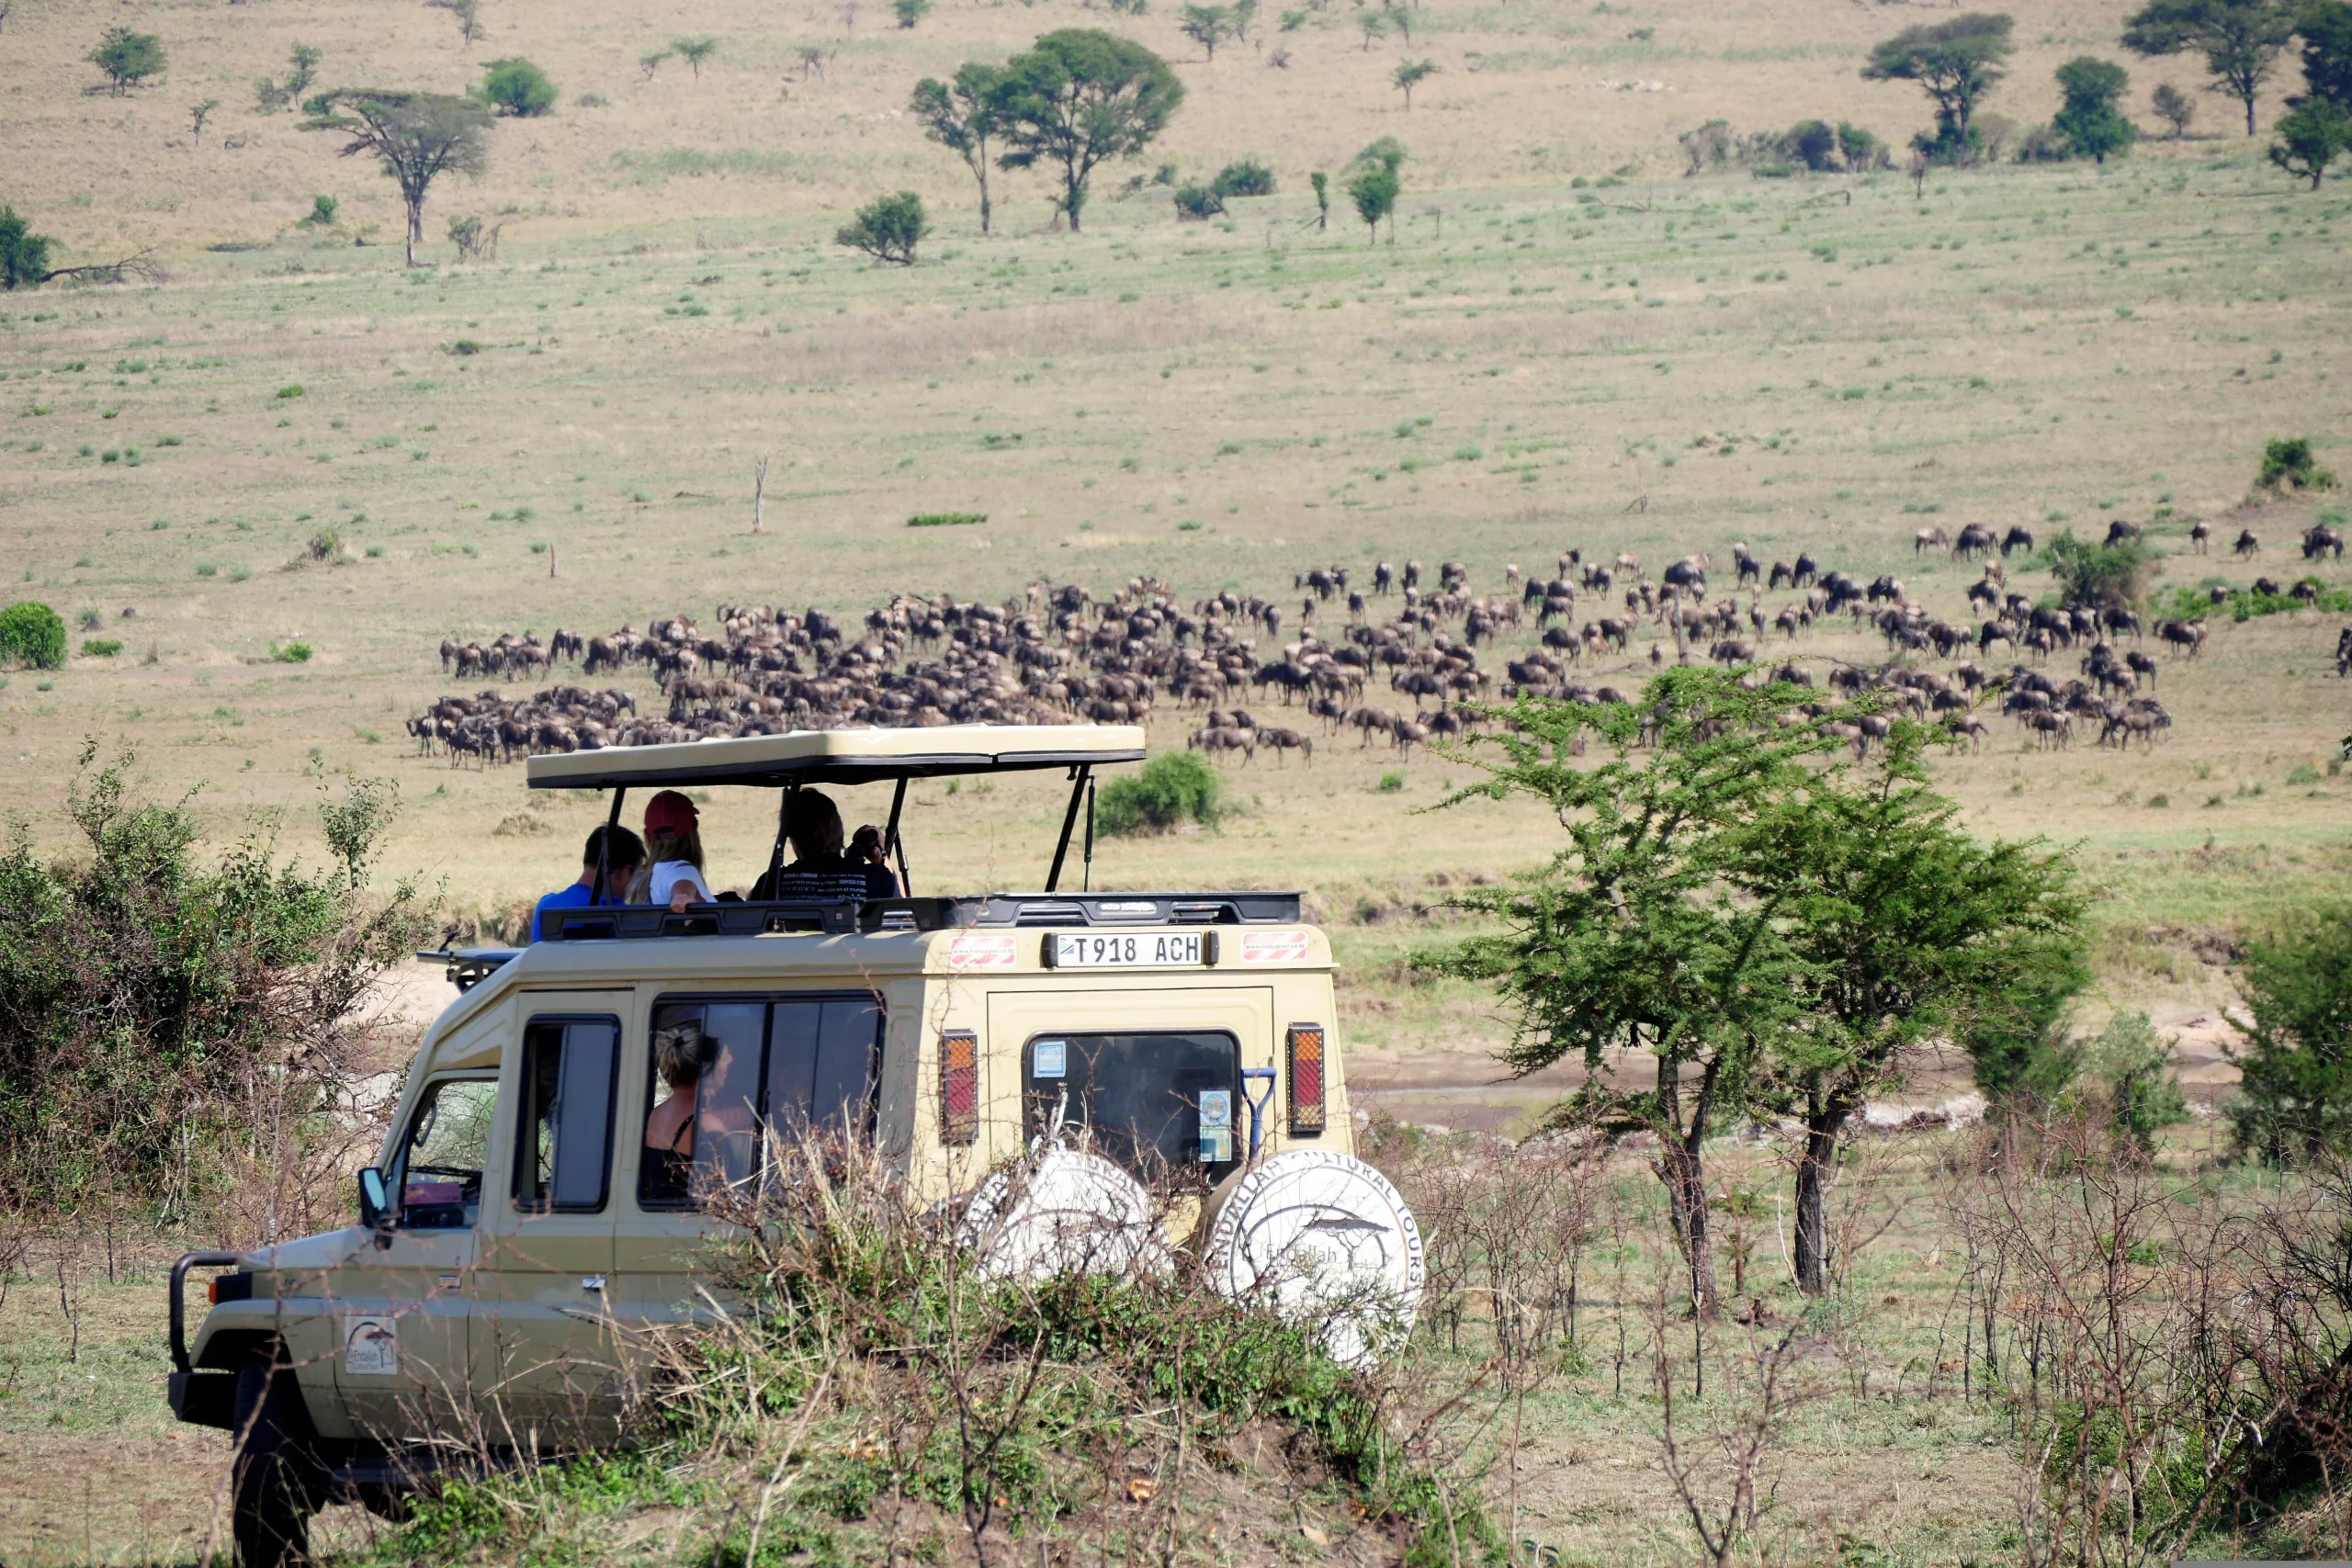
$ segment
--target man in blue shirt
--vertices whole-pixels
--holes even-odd
[[[626,902],[627,886],[645,860],[645,846],[638,835],[626,828],[600,826],[594,829],[586,840],[582,873],[574,884],[541,897],[536,905],[532,925],[531,941],[545,940],[541,921],[547,911]],[[605,897],[599,899],[594,892],[601,859],[608,874]]]

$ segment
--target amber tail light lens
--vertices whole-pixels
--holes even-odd
[[[978,1043],[976,1033],[967,1030],[944,1032],[941,1041],[941,1135],[943,1143],[952,1145],[970,1145],[977,1141],[978,1123]]]
[[[1287,1031],[1288,1125],[1293,1135],[1313,1136],[1325,1131],[1326,1104],[1325,1028],[1318,1024],[1292,1024]]]

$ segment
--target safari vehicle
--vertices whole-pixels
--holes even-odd
[[[171,1271],[171,1404],[179,1419],[236,1433],[235,1540],[249,1564],[274,1564],[304,1550],[309,1513],[335,1497],[390,1511],[447,1455],[557,1450],[618,1439],[643,1331],[691,1318],[696,1256],[718,1227],[695,1195],[762,1179],[767,1131],[817,1130],[874,1140],[917,1204],[964,1202],[970,1244],[1000,1272],[1036,1274],[1073,1264],[1060,1239],[1073,1213],[1116,1226],[1152,1223],[1137,1177],[1188,1171],[1206,1196],[1188,1231],[1118,1252],[1135,1264],[1174,1245],[1202,1248],[1219,1289],[1299,1307],[1365,1292],[1407,1324],[1420,1284],[1419,1235],[1393,1187],[1354,1157],[1326,936],[1302,920],[1295,893],[1062,891],[1080,817],[1090,885],[1094,771],[1143,757],[1143,732],[1127,727],[968,727],[800,733],[532,758],[532,787],[608,791],[614,823],[631,791],[660,787],[793,792],[811,786],[895,784],[885,841],[911,891],[899,823],[910,780],[1029,770],[1067,769],[1071,790],[1042,892],[867,898],[859,878],[779,876],[772,902],[563,909],[528,949],[446,955],[461,992],[424,1035],[379,1164],[360,1173],[355,1224],[245,1254],[189,1253]],[[1328,1337],[1341,1355],[1374,1354],[1379,1324],[1340,1314]],[[186,1278],[214,1268],[202,1326],[186,1335]],[[692,1093],[657,1122],[683,1129],[663,1151],[646,1132],[669,1097]]]

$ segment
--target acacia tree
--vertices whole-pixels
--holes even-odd
[[[2281,118],[2275,128],[2278,140],[2267,150],[2270,161],[2287,172],[2308,180],[2312,189],[2318,189],[2332,161],[2352,146],[2352,117],[2329,98],[2313,95]]]
[[[2137,137],[2137,128],[2122,113],[2118,104],[2129,85],[2129,73],[2120,65],[2090,56],[2080,56],[2061,66],[2055,73],[2064,97],[2064,106],[2052,122],[2076,156],[2089,156],[2102,165],[2108,155],[2126,150]]]
[[[2277,1165],[2311,1161],[2327,1153],[2352,1150],[2352,905],[2335,905],[2313,911],[2247,948],[2242,984],[2251,1021],[2245,1051],[2236,1055],[2243,1073],[2239,1094],[2228,1109],[2240,1151]]]
[[[1238,38],[1243,23],[1235,7],[1187,4],[1180,14],[1179,31],[1203,47],[1207,62],[1213,62],[1217,45],[1227,38]]]
[[[837,231],[836,243],[865,252],[877,263],[913,265],[919,243],[929,231],[929,224],[919,195],[910,190],[877,198],[858,211],[853,221]]]
[[[487,166],[486,132],[492,118],[490,109],[479,101],[464,96],[396,90],[345,89],[322,95],[316,100],[322,112],[304,123],[301,129],[340,131],[351,137],[340,155],[373,155],[400,188],[406,214],[406,265],[416,265],[415,248],[423,238],[423,210],[432,183],[447,172],[479,177]]]
[[[991,139],[997,134],[992,105],[1003,73],[998,68],[976,62],[963,65],[950,83],[929,77],[918,83],[910,97],[910,110],[922,124],[927,138],[958,154],[974,176],[978,186],[980,227],[984,235],[991,231],[991,199],[989,182]]]
[[[165,71],[167,62],[164,46],[157,35],[138,33],[123,26],[109,28],[86,59],[107,77],[112,96],[120,96]]]
[[[1397,66],[1392,77],[1392,85],[1403,93],[1407,110],[1409,112],[1412,93],[1415,87],[1429,77],[1438,73],[1440,68],[1433,60],[1403,62]]]
[[[1919,83],[1936,106],[1937,130],[1933,139],[1922,138],[1915,143],[1947,159],[1965,158],[1972,148],[1971,132],[1976,105],[2005,75],[2004,62],[2012,51],[2013,18],[2006,14],[1969,13],[1944,22],[1914,26],[1876,45],[1860,74],[1868,80],[1908,80]]]
[[[1768,889],[1753,897],[1733,881],[1761,817],[1801,785],[1808,760],[1833,743],[1817,726],[1780,724],[1804,693],[1783,684],[1751,692],[1725,672],[1683,668],[1652,680],[1637,705],[1522,698],[1509,713],[1510,729],[1475,741],[1464,758],[1490,776],[1442,803],[1532,796],[1549,807],[1568,840],[1544,867],[1505,885],[1471,890],[1458,902],[1504,928],[1416,961],[1428,969],[1496,984],[1517,1016],[1505,1062],[1522,1077],[1574,1055],[1584,1060],[1588,1083],[1553,1113],[1555,1122],[1657,1135],[1657,1174],[1666,1187],[1696,1310],[1712,1317],[1716,1306],[1703,1157],[1704,1142],[1747,1104],[1773,1043],[1792,1022],[1803,961],[1783,937],[1784,893]],[[1649,1053],[1655,1059],[1654,1087],[1628,1092],[1613,1087],[1607,1073],[1612,1052]],[[1595,766],[1581,756],[1589,736],[1607,755]],[[1486,761],[1479,747],[1499,749],[1506,761]]]
[[[718,41],[715,37],[702,36],[673,39],[667,51],[686,61],[690,65],[695,80],[699,81],[700,66],[714,55],[718,46]]]
[[[2309,96],[2328,99],[2346,111],[2352,112],[2352,0],[2320,0],[2303,12],[2298,23],[2298,35],[2302,41],[2301,55]]]
[[[1080,230],[1090,175],[1102,161],[1137,153],[1158,137],[1184,98],[1184,87],[1164,61],[1144,46],[1096,29],[1069,28],[1041,36],[1031,50],[1009,62],[992,96],[991,111],[1005,152],[999,160],[1003,168],[1025,168],[1043,163],[1058,166],[1064,188],[1061,205],[1074,232]]]
[[[2151,102],[2154,112],[2171,125],[2171,139],[2177,141],[2184,136],[2195,115],[2195,103],[2170,83],[2161,84],[2154,89]]]
[[[2086,905],[2065,856],[2034,842],[1982,844],[1956,825],[1958,805],[1929,788],[1922,761],[1928,730],[1899,719],[1870,764],[1826,767],[1796,781],[1736,843],[1727,877],[1759,905],[1777,901],[1791,960],[1785,966],[1800,1026],[1775,1034],[1770,1072],[1804,1119],[1806,1138],[1795,1175],[1794,1263],[1801,1291],[1822,1293],[1828,1258],[1824,1194],[1840,1134],[1870,1093],[1897,1078],[1910,1053],[1930,1038],[1964,1038],[1984,1022],[2000,1021],[2059,954],[2076,950]]]
[[[2256,108],[2259,92],[2297,29],[2297,10],[2285,0],[2152,0],[2129,17],[2121,39],[2126,48],[2153,58],[2192,51],[2203,52],[2211,77],[2210,90],[2237,97],[2243,103],[2247,136],[2257,134]]]

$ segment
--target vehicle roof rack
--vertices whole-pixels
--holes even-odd
[[[1276,924],[1295,922],[1302,917],[1300,893],[1242,891],[1161,893],[997,893],[977,896],[864,900],[851,898],[698,904],[681,911],[652,906],[580,907],[548,910],[540,917],[543,940],[562,942],[810,933],[837,935],[955,929]]]
[[[827,784],[851,785],[876,781],[1102,765],[1141,760],[1147,755],[1145,731],[1137,726],[1016,726],[969,724],[922,728],[833,729],[537,755],[527,761],[527,784],[535,789],[593,789],[726,784],[772,787]]]

